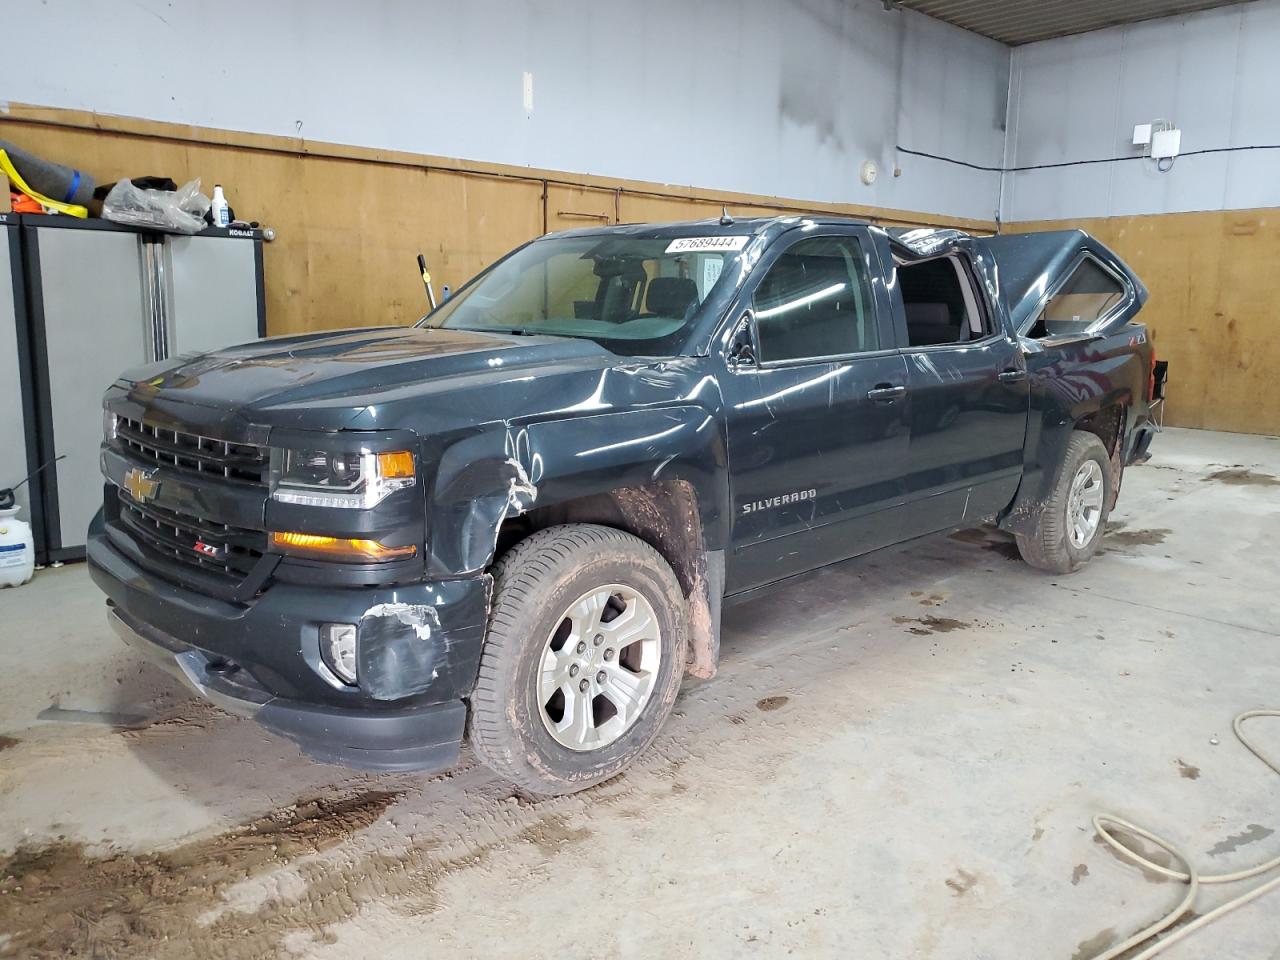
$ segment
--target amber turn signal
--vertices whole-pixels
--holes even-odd
[[[384,452],[377,454],[379,470],[379,474],[383,479],[406,478],[412,478],[415,472],[412,453],[405,451],[395,451],[393,452]]]
[[[359,562],[376,562],[411,557],[416,554],[416,546],[412,545],[393,547],[386,546],[374,540],[342,538],[294,532],[272,532],[272,546],[291,555],[325,559]],[[408,456],[408,454],[386,454],[380,456]]]

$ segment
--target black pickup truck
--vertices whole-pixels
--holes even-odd
[[[217,704],[297,742],[314,758],[380,770],[440,769],[454,763],[464,734],[483,761],[533,795],[572,792],[612,776],[647,747],[670,712],[684,673],[710,677],[717,667],[721,602],[834,562],[922,536],[993,522],[1013,534],[1026,562],[1061,575],[1095,553],[1126,465],[1145,455],[1155,428],[1150,408],[1162,388],[1145,328],[1131,321],[1148,296],[1140,280],[1106,247],[1079,231],[978,238],[951,230],[887,231],[869,223],[813,217],[736,220],[578,230],[535,239],[488,268],[413,328],[358,329],[276,338],[130,371],[105,395],[105,505],[91,532],[87,557],[117,633]]]

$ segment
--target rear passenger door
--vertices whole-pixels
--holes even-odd
[[[733,313],[723,345],[722,391],[726,402],[730,480],[734,513],[731,549],[726,572],[726,591],[737,592],[895,542],[900,537],[901,476],[906,464],[909,407],[904,360],[895,348],[882,269],[865,227],[811,227],[779,237],[753,272]]]
[[[1010,504],[1021,477],[1029,406],[1027,372],[1021,348],[986,300],[967,255],[959,254],[897,265],[894,304],[911,398],[909,451],[905,480],[907,505],[904,535],[909,538],[990,518]]]

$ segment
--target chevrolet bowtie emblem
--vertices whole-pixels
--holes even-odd
[[[155,471],[138,468],[132,468],[125,474],[123,485],[133,500],[142,503],[154,498],[160,488],[160,482],[154,478]]]

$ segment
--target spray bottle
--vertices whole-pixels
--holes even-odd
[[[224,194],[223,187],[219,184],[215,184],[210,208],[212,224],[216,227],[227,227],[230,221],[229,207]]]

